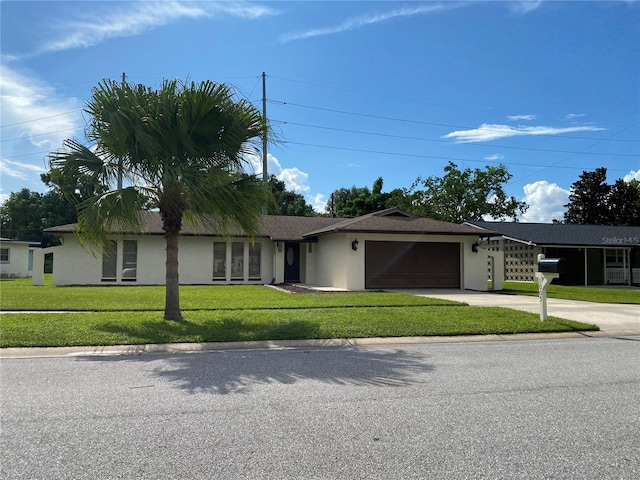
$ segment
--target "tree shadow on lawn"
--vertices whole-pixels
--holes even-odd
[[[321,338],[320,328],[315,324],[301,320],[292,320],[280,323],[253,321],[248,321],[232,316],[228,316],[214,321],[206,321],[202,323],[187,321],[177,322],[161,320],[152,320],[132,323],[110,322],[95,326],[96,330],[112,335],[115,342],[143,344],[200,342],[229,342],[263,340],[310,339]]]
[[[398,349],[346,347],[317,347],[276,350],[256,350],[216,351],[176,354],[147,354],[131,356],[96,357],[78,357],[79,360],[95,362],[122,362],[143,364],[147,375],[164,380],[176,388],[192,393],[204,392],[213,394],[250,393],[253,389],[262,385],[276,384],[291,385],[297,382],[308,380],[330,385],[342,385],[388,387],[405,387],[421,382],[420,375],[433,371],[433,367],[427,363],[424,356]]]

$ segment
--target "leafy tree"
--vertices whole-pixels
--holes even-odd
[[[519,202],[512,196],[507,196],[504,190],[504,186],[512,177],[504,165],[494,166],[487,166],[483,169],[472,169],[459,170],[456,164],[450,162],[444,169],[445,173],[443,177],[431,176],[425,179],[418,178],[409,189],[405,190],[404,208],[417,215],[438,220],[459,223],[465,221],[481,220],[485,216],[489,216],[495,219],[516,218],[519,213],[526,211],[528,205],[523,202]]]
[[[569,202],[565,207],[567,208],[564,217],[565,223],[574,224],[582,224],[605,225],[610,224],[610,214],[607,202],[612,187],[606,183],[606,175],[607,169],[603,167],[597,169],[593,172],[583,171],[578,180],[572,184],[570,189]]]
[[[43,232],[46,227],[76,222],[76,210],[69,202],[55,191],[50,191],[44,194],[24,188],[20,191],[11,193],[9,197],[0,207],[1,228],[2,236],[20,240],[38,242],[43,248],[60,244],[59,239],[53,235]]]
[[[0,206],[1,227],[3,236],[21,240],[39,242],[42,247],[56,246],[61,243],[56,236],[43,232],[47,227],[73,223],[77,222],[77,203],[94,195],[101,190],[81,176],[75,180],[70,176],[64,177],[53,169],[41,176],[42,181],[51,189],[43,194],[25,188],[18,192],[11,193],[9,198]]]
[[[86,173],[82,173],[77,170],[73,172],[68,169],[64,173],[58,168],[52,168],[47,172],[40,175],[41,180],[53,191],[59,195],[66,198],[69,204],[75,212],[76,205],[94,196],[105,193],[108,189],[105,185],[101,184],[98,178],[92,176]]]
[[[303,196],[297,193],[287,190],[284,182],[278,179],[275,175],[271,175],[269,179],[269,186],[273,199],[269,204],[268,213],[272,215],[299,216],[317,216],[312,206],[307,204]]]
[[[350,189],[342,188],[336,191],[332,194],[333,204],[333,209],[330,201],[327,205],[326,209],[329,213],[334,212],[337,217],[351,218],[386,209],[391,207],[398,206],[402,203],[403,193],[402,189],[396,189],[390,192],[382,192],[383,182],[382,177],[378,177],[374,182],[371,190],[367,187],[358,188],[354,186]]]
[[[601,167],[592,172],[583,171],[578,180],[571,185],[569,201],[564,217],[565,223],[601,225],[640,226],[640,184],[636,179],[629,182],[619,179],[612,185],[607,184],[606,179],[607,168]]]
[[[228,229],[236,223],[252,236],[256,233],[261,210],[267,201],[267,191],[259,178],[244,173],[246,155],[258,153],[258,147],[266,122],[255,107],[245,100],[235,101],[232,90],[228,86],[210,81],[183,83],[166,80],[158,90],[142,85],[124,84],[111,80],[104,80],[94,88],[85,110],[91,117],[86,134],[87,139],[96,145],[93,151],[75,140],[64,141],[65,149],[50,154],[51,166],[63,175],[87,175],[108,190],[79,203],[76,234],[85,247],[105,247],[113,229],[132,231],[141,229],[141,208],[150,203],[157,206],[162,220],[166,243],[166,287],[164,319],[182,321],[179,298],[178,257],[178,238],[184,221],[196,223],[205,216],[212,216],[222,226]],[[129,187],[113,188],[120,171]]]
[[[611,191],[607,200],[610,213],[610,220],[613,225],[628,226],[640,226],[640,182],[634,179],[627,183],[622,179],[618,179],[611,188]]]
[[[11,193],[9,197],[0,207],[0,211],[1,229],[3,237],[27,241],[42,242],[42,225],[44,221],[43,194],[24,188],[18,192]]]
[[[326,208],[327,214],[332,217],[346,218],[348,217],[345,213],[345,209],[349,201],[351,201],[358,197],[367,187],[358,188],[355,185],[350,188],[341,188],[336,190],[331,194],[330,199],[327,203]]]
[[[105,193],[108,190],[96,180],[88,175],[75,172],[73,175],[69,173],[63,175],[58,169],[52,168],[46,173],[40,175],[41,179],[50,189],[43,197],[44,208],[46,221],[43,224],[43,228],[77,222],[77,205],[99,194]]]
[[[382,193],[383,181],[381,176],[374,181],[371,191],[367,187],[361,188],[359,195],[355,198],[348,200],[343,210],[343,215],[347,217],[354,217],[376,212],[397,205],[391,205],[390,200],[392,197],[392,193]]]
[[[343,215],[346,217],[354,217],[377,211],[384,209],[384,207],[379,205],[381,198],[382,178],[380,177],[375,181],[371,190],[366,187],[362,188],[358,196],[352,199],[348,200],[343,211]]]

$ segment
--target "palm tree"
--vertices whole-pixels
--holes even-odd
[[[231,87],[209,81],[185,83],[165,80],[160,89],[105,80],[95,87],[84,111],[91,116],[85,137],[96,146],[90,149],[74,139],[65,141],[63,150],[49,154],[51,167],[60,169],[63,175],[89,175],[108,187],[108,191],[78,204],[77,236],[84,247],[100,251],[108,245],[109,234],[115,231],[141,231],[141,210],[150,204],[157,207],[161,216],[166,240],[166,293],[164,319],[182,321],[179,298],[178,257],[178,240],[183,220],[194,224],[207,216],[227,230],[236,223],[249,235],[255,235],[262,207],[266,204],[267,192],[261,180],[244,172],[246,155],[257,153],[262,135],[266,133],[266,121],[255,107],[245,100],[235,101]],[[124,175],[128,187],[113,187],[120,175]]]

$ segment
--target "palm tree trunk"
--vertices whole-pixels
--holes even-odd
[[[165,233],[166,245],[166,275],[165,284],[166,286],[164,320],[183,321],[181,313],[179,295],[178,255],[178,247],[179,231],[171,229]]]

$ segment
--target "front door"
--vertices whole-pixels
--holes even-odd
[[[285,283],[300,283],[300,243],[285,243],[285,258],[284,279]]]

